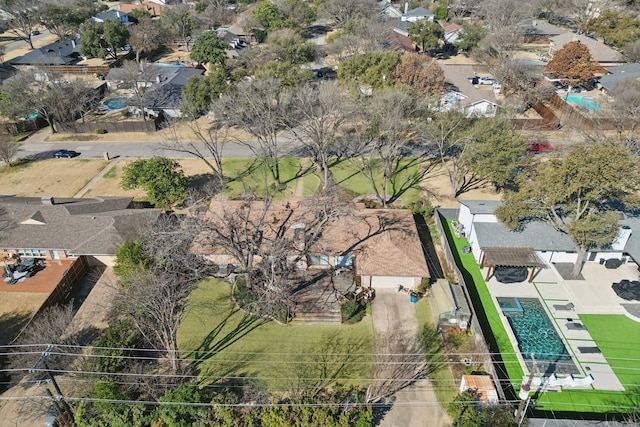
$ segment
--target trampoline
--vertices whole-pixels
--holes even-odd
[[[633,300],[640,301],[640,281],[630,281],[625,279],[613,284],[612,287],[616,294],[621,298],[627,301],[631,301]]]

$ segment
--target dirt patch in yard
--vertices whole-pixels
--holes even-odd
[[[12,341],[33,316],[46,299],[48,295],[47,293],[4,292],[0,301],[0,345],[5,345]]]
[[[54,195],[60,197],[72,197],[106,166],[107,162],[100,160],[68,159],[47,159],[49,160],[34,161],[12,167],[5,167],[0,170],[0,194],[14,194],[20,196],[35,196]]]

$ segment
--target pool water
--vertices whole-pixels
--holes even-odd
[[[591,110],[599,110],[600,106],[596,104],[592,96],[584,96],[577,94],[570,93],[564,96],[565,101],[583,108]]]
[[[524,65],[535,66],[546,66],[546,63],[541,61],[534,60],[520,59],[522,60],[517,60],[517,62]]]
[[[103,104],[111,110],[117,110],[122,109],[126,107],[126,98],[113,98],[103,102],[105,103]]]
[[[170,63],[154,63],[155,66],[164,67],[186,67],[187,65],[187,64],[179,62],[174,62]]]
[[[522,356],[526,359],[531,359],[533,353],[536,360],[550,360],[557,361],[570,359],[569,355],[560,337],[559,337],[543,307],[537,299],[523,298],[518,298],[519,303],[522,308],[522,312],[508,311],[503,311],[516,337]]]

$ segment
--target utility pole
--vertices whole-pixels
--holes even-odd
[[[531,384],[536,371],[536,363],[534,353],[532,353],[531,356],[533,363],[533,365],[526,383],[522,385],[520,392],[519,391],[520,402],[514,416],[514,423],[516,423],[519,427],[524,419],[524,415],[530,399]]]
[[[31,369],[29,369],[29,373],[41,372],[42,371],[46,372],[55,390],[56,394],[55,397],[48,388],[46,389],[47,393],[52,399],[53,403],[61,416],[65,426],[74,427],[73,414],[71,407],[65,399],[63,394],[53,374],[47,364],[47,360],[54,346],[50,343],[42,353],[41,357]],[[43,365],[44,369],[41,368]]]

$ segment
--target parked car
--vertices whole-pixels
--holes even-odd
[[[552,147],[550,143],[545,141],[534,141],[528,148],[529,151],[534,152],[543,152],[548,151],[552,149]]]
[[[39,30],[34,30],[32,31],[31,32],[31,36],[41,35],[39,34],[41,34]]]
[[[55,152],[54,151],[53,157],[56,158],[73,158],[78,156],[82,153],[71,150],[62,149]]]
[[[486,76],[482,77],[478,77],[478,84],[483,85],[493,85],[494,81],[493,77],[489,76]]]

